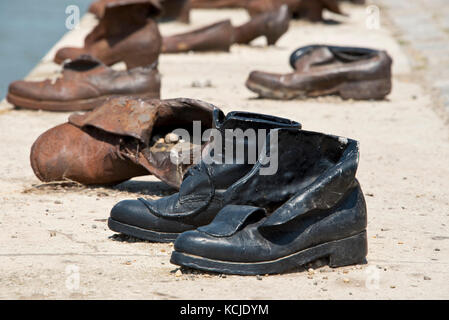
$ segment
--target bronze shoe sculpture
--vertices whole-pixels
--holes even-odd
[[[267,45],[274,45],[281,36],[287,32],[289,26],[290,16],[287,6],[282,6],[276,10],[258,15],[254,17],[248,22],[238,27],[233,27],[230,20],[221,21],[213,24],[190,32],[164,37],[162,49],[162,53],[176,53],[192,51],[229,51],[231,45],[235,43],[246,44],[260,36],[265,36],[267,40]]]
[[[212,105],[198,100],[184,99],[156,100],[158,99],[143,100],[130,97],[112,98],[92,111],[82,114],[72,114],[67,123],[57,126],[45,132],[36,140],[31,149],[30,159],[32,168],[37,177],[43,182],[69,180],[88,185],[95,184],[116,184],[136,176],[152,174],[176,189],[180,186],[183,175],[190,165],[180,161],[176,162],[172,161],[173,153],[179,152],[178,144],[189,144],[185,148],[197,149],[202,147],[201,142],[198,146],[194,142],[167,139],[167,135],[172,135],[172,130],[182,128],[191,131],[193,121],[200,121],[202,130],[206,130],[212,126],[212,114],[216,108]]]
[[[134,0],[124,2],[110,2],[106,3],[103,15],[101,17],[97,26],[86,36],[83,48],[78,48],[66,47],[58,50],[55,56],[54,61],[59,64],[68,59],[73,60],[84,54],[90,55],[98,59],[107,65],[112,65],[118,62],[123,61],[129,69],[140,66],[149,65],[157,61],[159,55],[162,41],[156,21],[147,17],[160,13],[160,8],[153,3],[146,0]]]
[[[364,263],[367,252],[367,211],[364,196],[358,181],[355,177],[359,158],[358,144],[355,140],[308,131],[285,129],[277,129],[278,143],[276,147],[279,167],[274,175],[261,175],[260,170],[265,162],[262,155],[252,171],[225,191],[224,200],[228,205],[223,207],[210,224],[183,233],[175,240],[171,262],[177,265],[208,271],[244,275],[250,275],[282,273],[320,259],[332,267],[338,267],[355,264]]]
[[[89,56],[82,56],[64,65],[61,77],[54,81],[48,80],[36,82],[32,81],[16,81],[10,84],[7,97],[7,101],[18,107],[51,111],[73,111],[90,110],[101,105],[109,98],[113,96],[123,96],[133,95],[144,99],[160,97],[160,77],[156,63],[152,65],[123,71],[116,71]]]
[[[377,100],[384,99],[391,91],[391,72],[392,58],[384,51],[363,48],[343,47],[320,45],[314,45],[297,49],[291,56],[290,62],[295,71],[288,74],[276,74],[257,71],[251,72],[246,83],[247,88],[256,93],[262,98],[281,99],[289,99],[313,97],[328,95],[338,95],[344,99],[368,100],[372,99]]]

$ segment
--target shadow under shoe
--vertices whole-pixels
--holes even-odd
[[[314,45],[297,49],[291,56],[290,63],[296,71],[288,74],[278,74],[255,71],[251,72],[246,83],[247,88],[254,92],[258,93],[260,97],[275,99],[290,99],[322,96],[327,95],[338,95],[345,99],[367,100],[374,99],[384,99],[391,91],[391,72],[392,58],[384,51],[362,48],[340,47],[321,45]]]
[[[215,272],[246,275],[281,273],[319,259],[327,258],[330,266],[335,267],[364,262],[367,252],[366,227],[367,223],[366,206],[363,194],[355,177],[358,161],[358,143],[353,140],[311,132],[279,129],[279,171],[273,176],[263,176],[258,172],[263,165],[257,163],[251,172],[227,190],[225,197],[226,206],[218,213],[213,222],[196,230],[182,233],[176,240],[171,259],[172,263],[186,267]]]
[[[111,230],[153,241],[172,241],[176,234],[172,234],[176,224],[180,224],[179,230],[187,226],[190,230],[212,221],[216,214],[224,206],[223,195],[228,188],[251,170],[254,162],[250,161],[248,153],[250,142],[234,141],[233,137],[226,136],[225,131],[240,129],[244,132],[248,129],[258,130],[263,129],[268,130],[282,127],[300,129],[300,124],[289,120],[272,116],[242,112],[232,112],[225,116],[222,112],[215,110],[213,123],[214,127],[220,134],[221,147],[215,147],[218,142],[209,142],[203,151],[203,158],[212,154],[210,163],[203,161],[189,168],[183,178],[179,193],[156,200],[137,199],[133,202],[119,203],[112,209],[109,224]],[[238,162],[234,153],[231,163],[225,161],[225,154],[223,150],[227,141],[232,147],[241,142],[245,153],[245,160]],[[136,224],[136,219],[132,218],[137,206],[143,210],[139,215],[141,224]],[[128,205],[134,209],[127,210]]]

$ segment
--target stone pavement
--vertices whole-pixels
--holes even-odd
[[[388,18],[394,25],[397,29],[396,35],[403,46],[407,48],[410,54],[412,67],[417,71],[422,71],[424,83],[430,88],[436,89],[436,95],[435,100],[441,102],[445,110],[449,115],[449,1],[445,0],[434,0],[430,1],[426,0],[377,0],[370,3],[381,6],[381,20],[385,10]]]

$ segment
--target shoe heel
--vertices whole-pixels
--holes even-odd
[[[391,79],[387,78],[372,80],[357,81],[347,82],[341,85],[339,89],[340,96],[344,99],[367,100],[380,100],[385,98],[391,91]]]
[[[344,266],[357,264],[365,262],[367,253],[367,240],[366,231],[363,232],[351,237],[336,241],[333,246],[333,251],[329,257],[329,267],[340,267]]]
[[[267,35],[266,37],[267,45],[270,46],[275,45],[278,40],[282,35]]]

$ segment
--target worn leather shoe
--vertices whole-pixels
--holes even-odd
[[[125,71],[116,71],[89,56],[82,56],[74,61],[64,64],[61,76],[54,81],[50,80],[40,81],[17,81],[10,84],[7,97],[7,101],[18,107],[51,111],[73,111],[90,110],[101,105],[110,97],[133,95],[136,98],[148,99],[160,97],[160,76],[156,64],[144,67],[139,67]]]
[[[228,190],[224,196],[231,205],[227,205],[218,213],[213,222],[196,230],[182,233],[175,242],[171,262],[178,265],[213,272],[248,275],[281,273],[319,259],[326,259],[331,268],[364,262],[367,252],[366,227],[367,223],[366,206],[363,194],[355,177],[358,160],[358,143],[354,140],[311,132],[279,129],[279,172],[271,177],[258,174],[258,166]]]
[[[142,239],[161,242],[169,242],[174,240],[180,232],[192,229],[210,223],[218,212],[225,204],[223,196],[225,191],[247,174],[252,169],[256,158],[252,163],[248,150],[260,141],[265,140],[267,131],[274,128],[285,127],[299,129],[301,124],[285,119],[266,115],[243,112],[232,112],[225,115],[217,109],[214,113],[214,127],[221,136],[207,145],[203,151],[203,160],[206,155],[215,154],[210,162],[203,161],[189,168],[184,177],[179,193],[156,200],[137,199],[119,202],[111,211],[108,225],[111,230],[133,236]],[[232,137],[226,137],[226,132],[240,130],[252,129],[263,134],[255,142],[236,140]],[[231,158],[227,158],[224,150],[226,145],[237,148],[237,144],[245,150],[245,158],[238,158],[234,152]],[[221,141],[221,147],[218,146],[216,141]],[[257,131],[261,128],[265,131]]]
[[[341,47],[321,45],[314,45],[297,49],[291,56],[290,62],[295,71],[288,74],[276,74],[257,71],[251,72],[246,83],[247,88],[259,94],[259,97],[277,99],[289,99],[313,97],[328,95],[338,95],[345,99],[367,100],[372,99],[384,99],[391,91],[391,70],[392,60],[387,52],[363,48]]]

